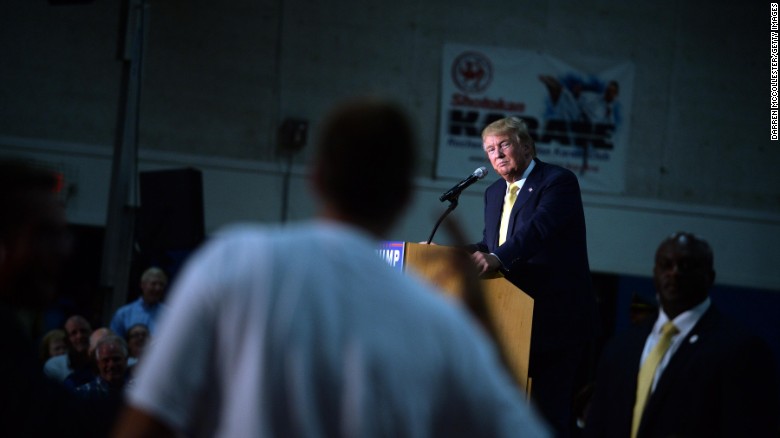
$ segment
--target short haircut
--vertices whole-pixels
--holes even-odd
[[[49,331],[42,337],[40,346],[39,357],[44,360],[50,357],[49,354],[49,348],[52,343],[58,341],[64,342],[66,346],[68,344],[67,337],[65,330],[57,328],[59,329],[53,329]]]
[[[491,135],[508,135],[516,144],[520,144],[531,147],[533,152],[533,156],[536,156],[536,152],[535,143],[529,132],[526,124],[521,118],[512,116],[496,120],[485,127],[482,132],[482,138]]]
[[[64,322],[63,327],[67,327],[70,324],[75,324],[77,323],[81,325],[85,325],[89,328],[90,332],[92,330],[90,322],[84,317],[81,315],[76,314],[78,315],[73,315],[66,319],[65,324]]]
[[[408,201],[412,191],[413,176],[415,168],[416,146],[412,127],[405,113],[396,104],[376,99],[360,99],[346,102],[335,108],[325,119],[319,138],[315,164],[319,175],[318,188],[326,201],[351,220],[363,224],[379,224],[384,227],[392,224]]]
[[[100,360],[100,347],[107,344],[112,344],[118,347],[123,354],[126,359],[129,354],[127,344],[125,340],[115,334],[108,334],[98,340],[95,346],[95,355],[96,359]]]
[[[125,338],[128,342],[131,338],[131,333],[135,330],[141,329],[141,330],[145,331],[147,336],[150,336],[150,331],[147,325],[142,323],[136,323],[134,324],[128,328],[125,334]]]
[[[157,267],[150,267],[143,272],[141,276],[141,281],[143,282],[148,281],[151,277],[156,276],[162,276],[167,284],[168,279],[167,275],[161,268]]]
[[[664,246],[672,244],[679,246],[683,246],[690,249],[695,256],[700,259],[706,268],[713,269],[714,259],[712,248],[706,240],[690,232],[686,232],[678,231],[667,237],[658,247],[659,251]]]

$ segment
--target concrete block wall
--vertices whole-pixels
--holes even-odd
[[[654,246],[667,234],[682,228],[707,236],[715,247],[719,282],[779,291],[780,197],[780,149],[769,140],[769,6],[759,2],[696,1],[624,2],[613,0],[577,2],[500,1],[489,4],[444,0],[383,2],[298,0],[209,2],[202,0],[151,0],[139,133],[140,170],[191,165],[203,169],[206,225],[210,232],[231,221],[246,220],[273,222],[282,217],[281,186],[286,164],[276,151],[276,131],[283,118],[296,117],[311,120],[310,139],[316,138],[319,120],[332,103],[355,94],[372,93],[393,97],[408,108],[417,125],[422,147],[417,199],[392,238],[399,240],[425,240],[443,207],[436,198],[456,181],[432,178],[436,155],[441,47],[448,42],[538,50],[552,54],[584,70],[597,70],[628,59],[637,66],[625,192],[614,196],[584,193],[593,270],[631,275],[650,275]],[[69,217],[77,223],[104,224],[120,83],[118,57],[120,2],[97,1],[86,5],[53,7],[44,2],[6,0],[0,26],[0,155],[25,154],[66,167],[78,187],[69,200]],[[294,160],[289,219],[306,219],[317,209],[306,189],[306,167],[312,148],[306,147]],[[453,216],[475,240],[481,233],[481,190],[486,182],[470,187]]]

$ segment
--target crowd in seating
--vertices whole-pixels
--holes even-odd
[[[162,300],[168,281],[164,270],[152,266],[142,274],[140,284],[140,297],[117,310],[111,320],[110,327],[99,327],[93,330],[91,323],[84,316],[76,314],[68,317],[62,327],[50,330],[40,339],[40,353],[43,375],[60,384],[69,391],[85,398],[102,399],[113,397],[121,400],[124,387],[132,381],[133,370],[141,358],[144,350],[150,339],[151,328],[164,308]]]
[[[99,399],[111,397],[121,398],[124,387],[132,381],[133,370],[141,358],[144,349],[150,340],[148,328],[143,324],[135,324],[123,338],[107,327],[102,327],[92,330],[89,322],[82,315],[73,315],[65,322],[65,329],[54,329],[47,333],[40,341],[41,352],[48,352],[41,357],[46,359],[42,364],[41,372],[48,378],[60,384],[69,391],[83,397]],[[63,341],[59,347],[53,343],[57,340]]]

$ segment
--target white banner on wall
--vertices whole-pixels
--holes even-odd
[[[443,49],[441,107],[438,156],[436,168],[437,177],[461,178],[488,161],[482,148],[481,129],[496,119],[512,115],[521,117],[525,120],[536,143],[538,157],[543,161],[560,165],[570,169],[578,175],[582,189],[587,191],[617,193],[624,190],[624,168],[630,130],[630,113],[634,74],[633,63],[626,62],[600,72],[584,72],[546,54],[525,50],[447,44]]]

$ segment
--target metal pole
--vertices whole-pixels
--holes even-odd
[[[106,326],[116,309],[126,302],[132,264],[136,202],[138,133],[143,63],[149,17],[148,10],[148,0],[127,0],[123,2],[120,21],[119,57],[122,63],[122,75],[112,167],[112,173],[102,259],[101,274],[101,286],[104,292],[103,311],[103,321]]]

